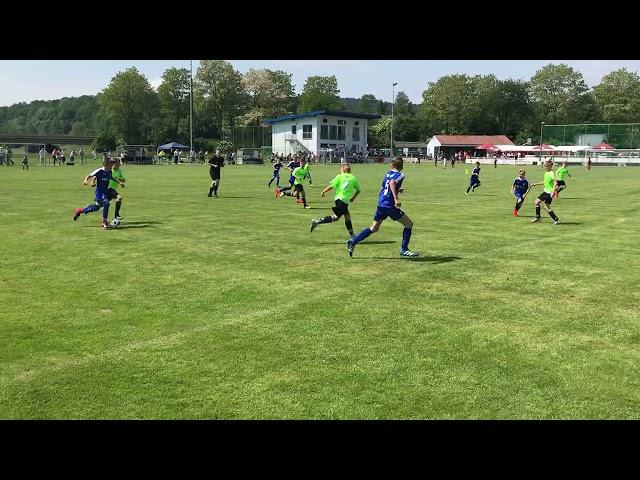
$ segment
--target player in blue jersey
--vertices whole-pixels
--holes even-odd
[[[473,170],[470,178],[469,185],[465,193],[467,195],[468,195],[470,190],[473,192],[476,188],[480,186],[481,184],[479,177],[480,173],[480,162],[476,162],[476,166]]]
[[[408,246],[412,231],[413,223],[407,215],[400,209],[401,203],[399,199],[399,194],[403,192],[402,184],[405,177],[401,172],[403,168],[403,162],[402,157],[397,156],[391,163],[392,168],[383,178],[376,211],[374,215],[374,220],[371,227],[366,228],[353,238],[347,241],[347,245],[349,256],[352,257],[355,246],[373,233],[377,232],[382,222],[388,217],[395,221],[399,221],[404,227],[400,255],[406,257],[417,257],[419,254],[408,249]]]
[[[518,170],[518,177],[516,177],[512,185],[511,190],[511,194],[515,195],[516,201],[515,206],[513,210],[513,215],[518,217],[518,212],[522,205],[531,187],[528,181],[525,177],[526,173],[525,170]]]
[[[293,176],[293,172],[296,168],[300,167],[300,163],[297,158],[297,156],[292,157],[294,158],[285,166],[290,170],[290,176],[288,182],[289,182],[289,186],[282,188],[276,188],[275,193],[275,197],[277,198],[281,197],[281,192],[285,192],[290,190],[294,187],[295,177]]]
[[[101,224],[105,229],[109,229],[108,214],[110,203],[108,190],[110,181],[114,179],[112,175],[112,168],[115,162],[110,158],[106,158],[103,163],[103,167],[95,170],[85,177],[83,181],[83,185],[89,185],[89,179],[95,178],[95,202],[84,208],[78,208],[74,209],[73,221],[75,221],[82,213],[86,214],[96,211],[103,207],[103,215]],[[119,183],[121,183],[119,180],[115,179]]]
[[[275,181],[276,179],[276,187],[280,187],[279,183],[280,179],[280,170],[283,166],[282,162],[276,156],[276,161],[273,165],[273,170],[274,168],[272,179],[269,181],[268,186],[270,187],[274,179]]]

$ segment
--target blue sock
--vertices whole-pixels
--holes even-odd
[[[83,209],[83,213],[88,214],[88,213],[96,211],[100,209],[100,206],[94,203],[89,205]]]
[[[408,249],[408,245],[411,237],[412,232],[412,228],[407,228],[405,227],[403,231],[403,237],[401,249],[402,251],[406,251]]]
[[[103,219],[108,219],[108,215],[110,204],[109,200],[104,202],[103,211]]]
[[[352,238],[352,243],[356,244],[362,241],[368,237],[372,232],[370,228],[368,227],[364,229],[353,239]]]

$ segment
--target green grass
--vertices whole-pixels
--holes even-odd
[[[315,188],[306,187],[313,210],[303,210],[290,198],[275,199],[266,185],[272,169],[259,166],[229,166],[224,169],[219,199],[206,198],[210,180],[205,166],[128,166],[122,228],[102,232],[98,212],[71,221],[72,208],[90,203],[94,190],[80,185],[88,167],[33,167],[24,173],[16,160],[16,167],[0,167],[0,229],[0,418],[377,419],[477,419],[640,418],[640,286],[638,240],[640,168],[569,168],[576,178],[552,205],[563,223],[554,227],[546,213],[541,224],[529,224],[537,186],[516,219],[511,214],[514,199],[507,195],[516,167],[482,168],[483,187],[467,198],[465,166],[448,169],[407,166],[402,208],[416,223],[410,246],[424,255],[415,261],[398,257],[402,226],[389,220],[348,258],[344,222],[322,225],[310,235],[309,219],[329,214],[333,196],[319,197],[320,190],[337,172],[336,166],[312,167]],[[365,190],[351,208],[355,231],[370,225],[385,166],[356,165],[353,170]],[[529,179],[541,182],[542,169],[529,166]]]

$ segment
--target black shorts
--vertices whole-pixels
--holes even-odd
[[[107,196],[108,200],[112,200],[116,198],[119,194],[118,193],[115,189],[111,188],[110,187],[107,191]]]
[[[336,201],[335,199],[335,206],[331,208],[334,213],[338,218],[344,215],[348,215],[349,213],[348,208],[348,204],[345,203],[341,200],[337,199]]]
[[[566,184],[564,180],[558,180],[557,183],[560,187],[560,185],[566,186]]]
[[[294,187],[294,191],[298,193],[304,193],[304,188],[302,184],[295,184]]]
[[[209,173],[212,180],[220,180],[220,173],[219,169],[210,169]]]
[[[552,195],[546,192],[542,192],[538,197],[538,199],[542,200],[544,202],[549,205],[552,203]]]

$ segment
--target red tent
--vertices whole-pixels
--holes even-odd
[[[496,148],[495,146],[491,144],[486,143],[475,147],[475,149],[482,150],[496,150]]]
[[[602,143],[591,147],[590,151],[591,150],[615,150],[615,147],[612,146],[606,143]]]
[[[535,150],[553,150],[556,148],[552,146],[547,144],[541,144],[543,145],[538,145],[532,148]]]

